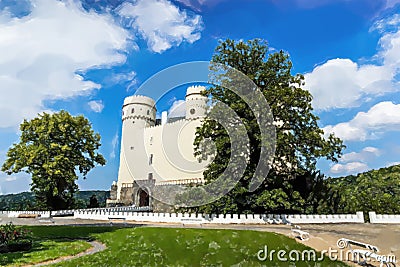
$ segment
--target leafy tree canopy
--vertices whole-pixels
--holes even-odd
[[[220,199],[208,205],[203,206],[195,211],[202,212],[222,213],[263,212],[299,212],[303,210],[307,200],[305,193],[301,194],[296,180],[306,177],[319,177],[316,171],[316,163],[319,158],[324,158],[336,162],[344,147],[341,140],[333,135],[324,138],[323,131],[318,125],[319,118],[313,114],[312,99],[310,92],[301,88],[304,84],[304,78],[302,74],[292,75],[292,64],[287,53],[282,51],[270,53],[266,42],[258,39],[247,41],[236,41],[228,39],[219,43],[211,62],[231,67],[241,72],[251,79],[260,90],[270,106],[276,128],[276,147],[275,156],[272,163],[265,159],[260,157],[260,149],[261,143],[260,128],[268,125],[258,125],[255,115],[243,99],[233,92],[220,85],[216,85],[206,89],[205,95],[210,96],[214,103],[222,102],[236,112],[241,119],[246,129],[249,139],[249,155],[246,169],[243,176],[233,190]],[[222,174],[228,165],[231,154],[231,142],[226,130],[214,120],[207,118],[197,132],[195,143],[198,155],[204,152],[203,140],[212,139],[217,150],[215,158],[204,173],[206,184],[212,183]],[[269,174],[257,190],[250,192],[249,184],[259,161],[270,166]],[[189,199],[190,195],[178,197],[178,202]],[[315,183],[311,180],[309,188]]]
[[[81,115],[74,117],[64,110],[57,113],[51,114],[44,113],[29,121],[25,119],[20,126],[21,135],[19,143],[13,144],[7,153],[7,158],[1,169],[8,174],[23,172],[31,174],[32,178],[31,189],[35,194],[38,203],[42,204],[44,208],[48,208],[52,210],[68,208],[73,206],[74,198],[74,194],[78,189],[76,182],[80,173],[85,179],[87,174],[97,164],[104,165],[106,161],[102,155],[96,151],[100,146],[100,135],[94,132],[89,121]]]
[[[373,170],[364,173],[337,178],[329,178],[324,181],[326,187],[324,190],[324,195],[319,204],[318,213],[354,213],[358,211],[362,211],[367,215],[369,211],[374,211],[380,214],[396,214],[400,213],[400,165],[396,165],[390,167]]]

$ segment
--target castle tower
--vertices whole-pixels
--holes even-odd
[[[186,119],[194,119],[201,118],[206,116],[207,104],[207,97],[203,96],[202,92],[207,89],[203,86],[191,86],[187,88],[186,99]]]
[[[125,98],[122,111],[123,128],[138,127],[147,127],[155,125],[156,115],[155,101],[149,97],[138,95],[134,95]]]
[[[149,171],[146,167],[148,159],[145,147],[144,134],[144,129],[155,125],[156,115],[155,101],[149,97],[136,95],[125,98],[122,110],[122,131],[120,157],[120,163],[117,187],[118,187],[117,198],[120,199],[121,195],[121,188],[132,185],[134,180],[139,180],[146,179]],[[140,168],[132,168],[132,163],[133,161],[135,166],[140,166]]]

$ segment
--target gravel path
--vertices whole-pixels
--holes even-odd
[[[44,266],[52,264],[59,263],[65,261],[70,260],[89,255],[99,252],[100,252],[106,249],[106,246],[103,244],[97,241],[91,241],[90,243],[92,247],[82,252],[75,255],[61,257],[56,259],[43,262],[33,265],[27,265],[24,267],[31,266]]]

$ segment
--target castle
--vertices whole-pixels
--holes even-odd
[[[141,207],[149,206],[152,210],[157,204],[152,195],[154,189],[161,186],[194,184],[203,183],[203,171],[208,162],[194,156],[194,141],[196,128],[201,126],[202,120],[206,115],[207,105],[207,98],[201,94],[206,88],[202,86],[192,86],[187,88],[185,100],[185,117],[168,118],[167,111],[162,112],[161,119],[156,119],[156,102],[147,96],[135,95],[125,98],[122,109],[122,131],[118,180],[112,184],[110,197],[107,201],[107,206],[126,205],[135,205]]]

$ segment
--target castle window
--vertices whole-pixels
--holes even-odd
[[[129,148],[132,150],[134,150],[134,147],[132,146]]]
[[[148,179],[151,180],[153,179],[153,173],[148,173]]]
[[[190,114],[193,114],[191,115],[195,114],[195,109],[190,109]]]
[[[147,115],[150,115],[150,111],[148,109],[147,111]]]
[[[133,112],[135,111],[133,107],[131,110],[131,113],[135,113]]]
[[[122,115],[124,116],[124,111],[122,111]]]
[[[153,154],[150,154],[149,161],[149,165],[152,165],[153,161]]]

